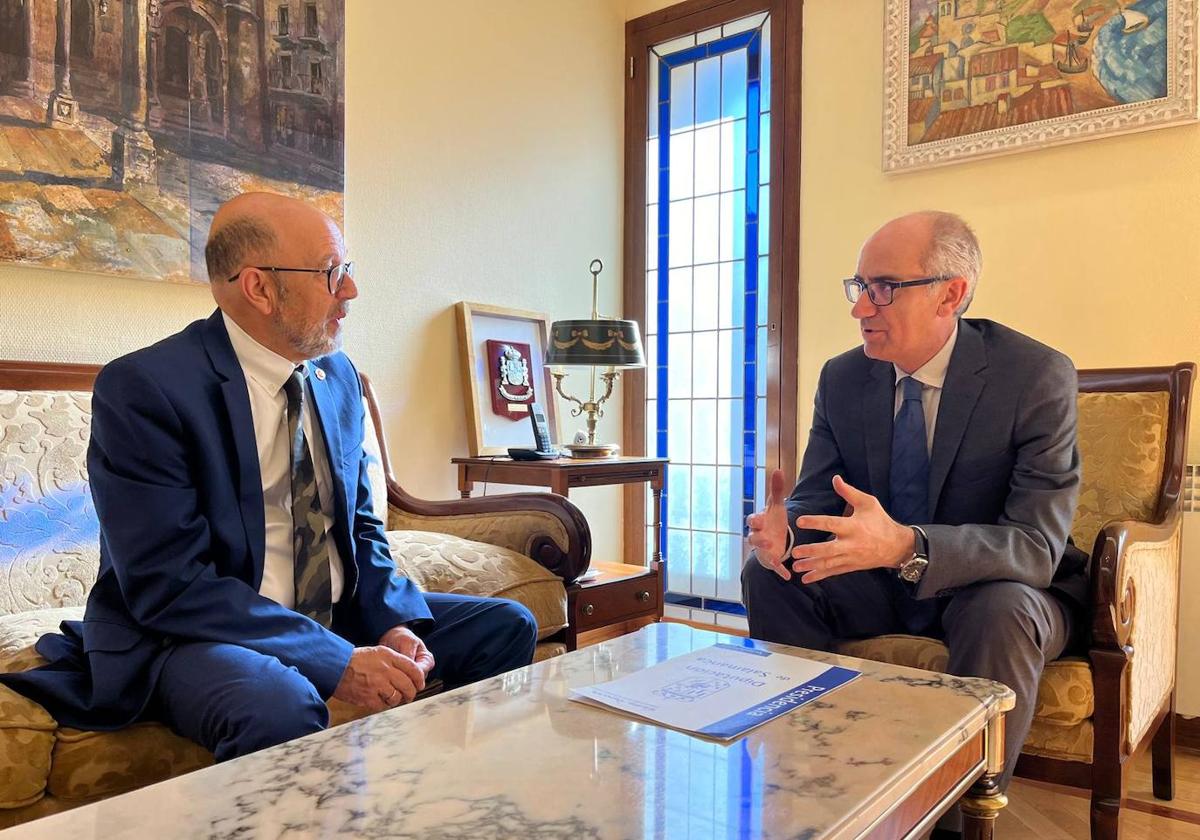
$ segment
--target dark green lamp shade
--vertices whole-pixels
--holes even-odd
[[[548,366],[594,366],[634,368],[646,367],[638,323],[631,320],[580,320],[557,320],[551,324],[550,343],[545,362]]]

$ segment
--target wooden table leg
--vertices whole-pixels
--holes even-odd
[[[1004,714],[999,714],[988,723],[986,734],[987,739],[985,772],[960,801],[960,806],[963,819],[963,840],[993,840],[995,823],[1000,812],[1007,804],[1007,796],[999,789],[998,780],[1004,765]]]
[[[470,498],[473,485],[473,481],[468,478],[468,465],[460,464],[458,467],[458,488],[460,492],[460,497],[464,499]]]
[[[652,557],[652,563],[659,572],[660,586],[665,586],[666,572],[663,562],[662,547],[662,530],[661,526],[663,483],[663,472],[661,468],[656,478],[651,481],[651,486],[653,497],[653,519],[654,547]]]

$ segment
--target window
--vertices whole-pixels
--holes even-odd
[[[287,89],[292,89],[292,56],[289,54],[280,54],[280,68],[281,82],[280,87]]]
[[[788,10],[799,16],[799,3],[788,0],[718,3],[686,20],[704,19],[704,26],[652,24],[629,40],[634,69],[626,148],[640,150],[636,166],[627,161],[627,189],[637,200],[627,201],[626,292],[627,315],[642,322],[647,352],[647,371],[628,380],[626,443],[649,455],[669,458],[661,533],[653,533],[651,498],[625,508],[633,522],[624,535],[652,558],[657,536],[662,547],[668,603],[727,613],[739,613],[744,517],[762,505],[767,471],[777,465],[794,471],[795,418],[781,422],[781,396],[795,393],[795,329],[780,331],[780,322],[795,323],[795,232],[776,231],[789,204],[798,230],[798,180],[782,183],[783,168],[772,147],[774,109],[789,101],[773,77],[784,61],[773,53],[772,35]],[[786,275],[790,290],[778,282]]]
[[[322,79],[322,75],[321,64],[318,62],[310,62],[310,93],[319,94],[323,92]]]
[[[277,34],[281,36],[285,36],[289,34],[289,20],[290,10],[287,5],[281,5],[277,11],[278,19]]]
[[[305,6],[305,33],[306,37],[313,38],[319,37],[319,33],[317,7],[314,3]]]

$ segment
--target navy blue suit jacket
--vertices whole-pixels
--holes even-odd
[[[144,716],[163,662],[177,641],[231,642],[270,656],[298,669],[326,699],[334,692],[355,646],[373,644],[390,628],[409,621],[419,633],[433,619],[421,593],[408,579],[396,577],[380,520],[374,515],[362,443],[364,416],[359,378],[349,359],[341,352],[308,363],[325,375],[308,377],[325,442],[335,498],[334,538],[344,565],[344,591],[334,609],[332,630],[259,594],[265,551],[264,502],[247,385],[219,311],[159,343],[111,362],[101,371],[94,387],[91,439],[88,454],[89,480],[101,528],[101,564],[82,622],[63,622],[61,633],[44,635],[36,648],[50,663],[34,671],[4,676],[1,681],[42,704],[62,725],[95,729],[117,728]]]

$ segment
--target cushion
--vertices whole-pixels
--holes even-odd
[[[1066,657],[1047,664],[1039,688],[1034,718],[1049,726],[1072,727],[1089,720],[1094,715],[1095,699],[1091,668],[1086,658]],[[887,635],[873,638],[843,642],[838,649],[840,653],[866,659],[938,672],[945,672],[948,662],[948,650],[942,642],[929,638],[904,635]]]
[[[1071,726],[1058,726],[1036,718],[1032,721],[1030,731],[1022,748],[1023,752],[1048,758],[1089,763],[1093,760],[1094,730],[1092,720],[1086,720]]]
[[[99,528],[87,483],[86,453],[91,411],[91,394],[86,392],[5,391],[0,389],[0,507],[4,537],[0,544],[0,615],[42,608],[83,604],[99,570]]]
[[[561,579],[527,556],[498,546],[435,532],[405,530],[387,532],[388,543],[399,574],[407,577],[425,591],[505,598],[518,601],[530,609],[537,621],[539,641],[567,627],[567,595]]]
[[[1081,393],[1078,397],[1078,442],[1083,468],[1078,506],[1071,533],[1076,544],[1089,554],[1100,528],[1109,521],[1128,518],[1150,521],[1153,517],[1164,467],[1169,399],[1167,391],[1118,393]]]
[[[174,733],[163,724],[147,722],[132,725],[116,731],[97,732],[63,728],[59,730],[46,792],[63,799],[86,800],[98,796],[110,796],[126,792],[211,765],[214,759],[209,752],[193,742]]]

